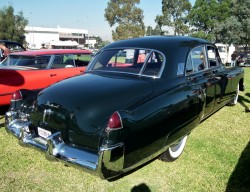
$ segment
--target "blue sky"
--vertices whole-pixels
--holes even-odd
[[[71,0],[66,1],[58,0],[43,0],[39,1],[33,0],[0,0],[1,4],[0,5],[1,10],[5,6],[11,5],[14,7],[15,13],[22,11],[25,18],[29,19],[29,25],[31,26],[42,27],[40,26],[47,27],[56,28],[58,25],[63,28],[76,28],[87,29],[90,35],[100,36],[103,40],[107,40],[111,41],[112,31],[108,23],[104,18],[104,11],[107,6],[108,0]],[[157,15],[161,14],[161,4],[162,0],[141,0],[139,6],[144,12],[144,22],[146,26],[155,26],[154,20]],[[191,4],[194,4],[195,0],[190,0]]]

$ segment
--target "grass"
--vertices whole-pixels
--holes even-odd
[[[177,161],[170,163],[166,163],[157,159],[137,170],[115,181],[111,182],[103,180],[75,168],[65,166],[61,163],[47,161],[43,153],[30,149],[19,146],[17,139],[5,132],[3,121],[3,115],[0,120],[0,192],[17,191],[95,191],[101,192],[114,191],[124,192],[133,191],[155,192],[178,191],[212,191],[216,192],[223,191],[250,191],[250,130],[249,126],[250,118],[250,113],[245,113],[245,107],[250,107],[250,68],[245,68],[245,83],[246,91],[242,93],[239,98],[239,103],[233,107],[226,106],[220,110],[198,126],[189,136],[186,147],[182,155]]]

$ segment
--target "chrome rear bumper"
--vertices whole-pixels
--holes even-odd
[[[15,120],[16,114],[15,112],[7,112],[5,116],[5,127],[7,132],[10,133],[19,139],[19,144],[22,146],[33,147],[42,151],[45,152],[47,159],[52,161],[54,160],[58,160],[73,166],[79,166],[88,172],[98,175],[103,179],[107,179],[115,177],[121,174],[122,172],[124,160],[124,144],[120,143],[111,147],[101,147],[98,153],[95,153],[75,147],[67,145],[63,140],[60,132],[55,133],[46,138],[43,138],[35,134],[30,132],[29,128],[30,122],[26,120],[16,119]],[[118,160],[115,161],[109,161],[114,158]],[[116,154],[120,154],[118,158]],[[117,157],[111,157],[115,155]]]

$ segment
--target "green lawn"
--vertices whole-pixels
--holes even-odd
[[[0,120],[0,192],[15,191],[95,191],[101,192],[112,191],[122,192],[135,191],[160,191],[164,192],[169,191],[212,191],[216,192],[229,191],[250,191],[250,113],[245,113],[245,106],[250,107],[250,68],[245,68],[245,83],[246,91],[242,93],[239,98],[239,103],[233,107],[226,106],[198,126],[190,135],[184,152],[177,161],[170,163],[165,163],[157,159],[143,167],[113,182],[106,181],[77,169],[65,166],[62,163],[46,161],[44,154],[32,149],[19,146],[17,139],[5,132],[2,116]]]

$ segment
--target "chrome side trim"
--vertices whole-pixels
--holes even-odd
[[[100,149],[100,151],[110,151],[114,149],[119,147],[123,147],[124,145],[124,143],[122,142],[120,143],[118,143],[114,145],[107,147],[109,146],[102,146]]]

